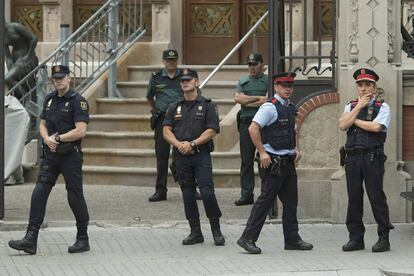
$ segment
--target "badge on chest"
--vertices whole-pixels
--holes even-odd
[[[62,110],[61,108],[62,112],[69,112],[70,111],[69,106],[69,102],[66,102],[62,108]]]
[[[201,105],[200,104],[197,108],[196,112],[196,116],[199,117],[203,117],[204,115],[203,106]]]
[[[181,106],[177,106],[177,107],[174,119],[176,120],[180,120],[182,119]]]

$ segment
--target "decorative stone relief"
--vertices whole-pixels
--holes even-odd
[[[374,10],[379,4],[377,0],[370,0],[367,4],[371,9],[371,16],[372,18],[371,27],[367,32],[368,35],[371,39],[371,57],[367,60],[366,61],[371,67],[375,67],[379,62],[378,58],[374,56],[374,52],[373,49],[375,49],[375,40],[376,36],[381,32],[375,27],[374,22],[374,15],[375,11]]]
[[[338,104],[327,104],[319,107],[310,112],[303,122],[300,132],[299,140],[302,156],[300,163],[300,168],[337,168],[339,164],[339,138],[338,133],[339,133],[337,125],[338,123]]]
[[[395,37],[395,33],[393,29],[393,24],[394,26],[393,19],[394,19],[393,12],[393,0],[388,0],[388,45],[389,43],[388,52],[388,62],[392,62],[394,59],[394,51]]]
[[[358,56],[359,52],[358,47],[358,0],[352,0],[352,11],[351,15],[352,17],[351,30],[350,34],[348,38],[349,42],[349,56],[350,60],[354,62],[358,62]]]

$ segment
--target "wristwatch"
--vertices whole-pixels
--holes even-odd
[[[197,146],[197,145],[193,140],[191,143],[190,141],[190,145],[194,150]]]
[[[55,136],[55,141],[58,142],[62,141],[61,140],[60,136],[58,135]]]

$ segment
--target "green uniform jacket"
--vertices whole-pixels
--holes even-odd
[[[250,76],[245,76],[240,79],[237,86],[237,93],[241,92],[249,96],[266,96],[268,89],[268,75],[264,74],[260,74],[256,79]],[[259,107],[248,107],[241,105],[241,111],[240,116],[241,118],[250,117],[254,117]]]

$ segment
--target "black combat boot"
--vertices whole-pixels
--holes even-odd
[[[75,243],[73,245],[68,247],[68,252],[71,253],[79,253],[89,251],[90,249],[88,236],[87,235],[83,236],[79,236],[77,235]]]
[[[29,225],[27,229],[26,234],[24,238],[20,240],[10,240],[9,243],[9,247],[10,247],[16,250],[21,250],[27,253],[32,254],[36,254],[37,250],[37,242],[39,229],[37,229],[34,227]]]
[[[253,254],[261,254],[261,250],[260,248],[256,246],[255,242],[251,240],[249,240],[243,237],[241,237],[237,242],[237,244],[248,252],[248,253]]]
[[[77,225],[77,232],[76,239],[75,243],[71,246],[68,247],[68,252],[71,253],[78,253],[85,252],[90,250],[89,241],[87,231],[87,225]]]
[[[372,250],[372,252],[381,252],[390,251],[389,232],[389,231],[384,232],[386,233],[381,233],[377,242],[373,245]]]
[[[345,252],[360,250],[364,250],[365,248],[364,241],[349,240],[344,246],[343,244],[342,250]]]
[[[225,244],[225,239],[221,232],[220,228],[219,219],[218,217],[214,218],[209,218],[213,237],[215,245],[220,246]]]
[[[191,219],[190,218],[189,223],[191,230],[190,235],[182,241],[182,244],[185,245],[192,245],[198,243],[202,243],[204,242],[204,238],[201,231],[201,228],[199,219]]]

